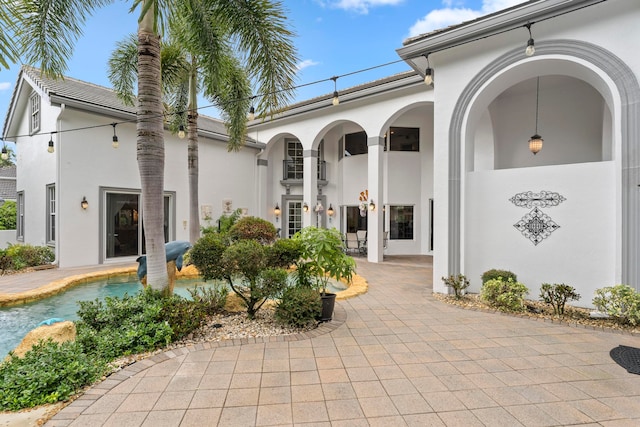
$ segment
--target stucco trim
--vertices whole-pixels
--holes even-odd
[[[589,63],[609,76],[616,86],[620,103],[622,188],[621,193],[622,212],[621,237],[621,265],[622,282],[638,289],[640,285],[640,267],[637,262],[640,252],[640,192],[638,188],[640,181],[640,150],[633,144],[640,139],[640,86],[635,75],[626,63],[609,51],[597,45],[577,40],[558,39],[536,43],[537,50],[536,57],[548,55],[563,55],[577,58]],[[456,274],[460,273],[461,253],[461,158],[462,134],[465,116],[470,109],[474,98],[485,84],[506,68],[523,59],[522,47],[513,49],[495,60],[479,72],[469,83],[462,92],[453,110],[449,133],[449,161],[448,190],[449,203],[448,246],[448,274]]]

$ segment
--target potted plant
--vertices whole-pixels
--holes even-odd
[[[335,228],[327,229],[311,226],[303,228],[293,237],[300,242],[302,253],[299,263],[309,275],[313,278],[312,283],[321,294],[322,308],[321,321],[330,321],[332,318],[336,294],[327,291],[327,286],[330,279],[338,281],[343,279],[350,281],[355,270],[355,261],[345,253],[341,233]]]

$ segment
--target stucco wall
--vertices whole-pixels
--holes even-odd
[[[615,195],[611,190],[615,184],[615,164],[611,162],[599,162],[557,166],[476,172],[466,174],[466,196],[467,212],[465,226],[463,272],[471,281],[470,291],[479,292],[481,284],[480,276],[483,272],[493,268],[510,270],[517,274],[519,281],[528,286],[531,299],[537,299],[541,283],[564,283],[576,287],[583,298],[575,305],[590,306],[594,290],[601,287],[613,285],[616,277],[615,222],[614,211]],[[530,191],[538,193],[544,190],[557,193],[567,199],[556,205],[538,208],[560,227],[536,245],[513,226],[533,209],[520,207],[509,201],[515,194]]]

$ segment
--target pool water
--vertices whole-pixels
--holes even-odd
[[[42,321],[53,318],[59,318],[73,321],[78,320],[77,311],[79,307],[78,301],[91,301],[108,297],[121,297],[126,294],[133,295],[144,289],[134,274],[133,276],[114,277],[80,284],[56,295],[37,301],[22,305],[0,308],[0,361],[19,344],[25,335]],[[187,298],[191,297],[187,289],[192,289],[196,286],[203,287],[210,287],[213,283],[197,279],[180,279],[176,281],[173,293]],[[346,289],[340,284],[335,284],[330,291],[335,292]]]

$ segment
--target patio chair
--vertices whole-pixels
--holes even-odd
[[[345,243],[346,251],[347,254],[357,254],[359,253],[359,249],[358,240],[356,233],[348,233],[350,232],[346,233]]]
[[[367,231],[365,230],[357,230],[356,232],[358,244],[358,250],[361,255],[366,256],[367,254]]]

